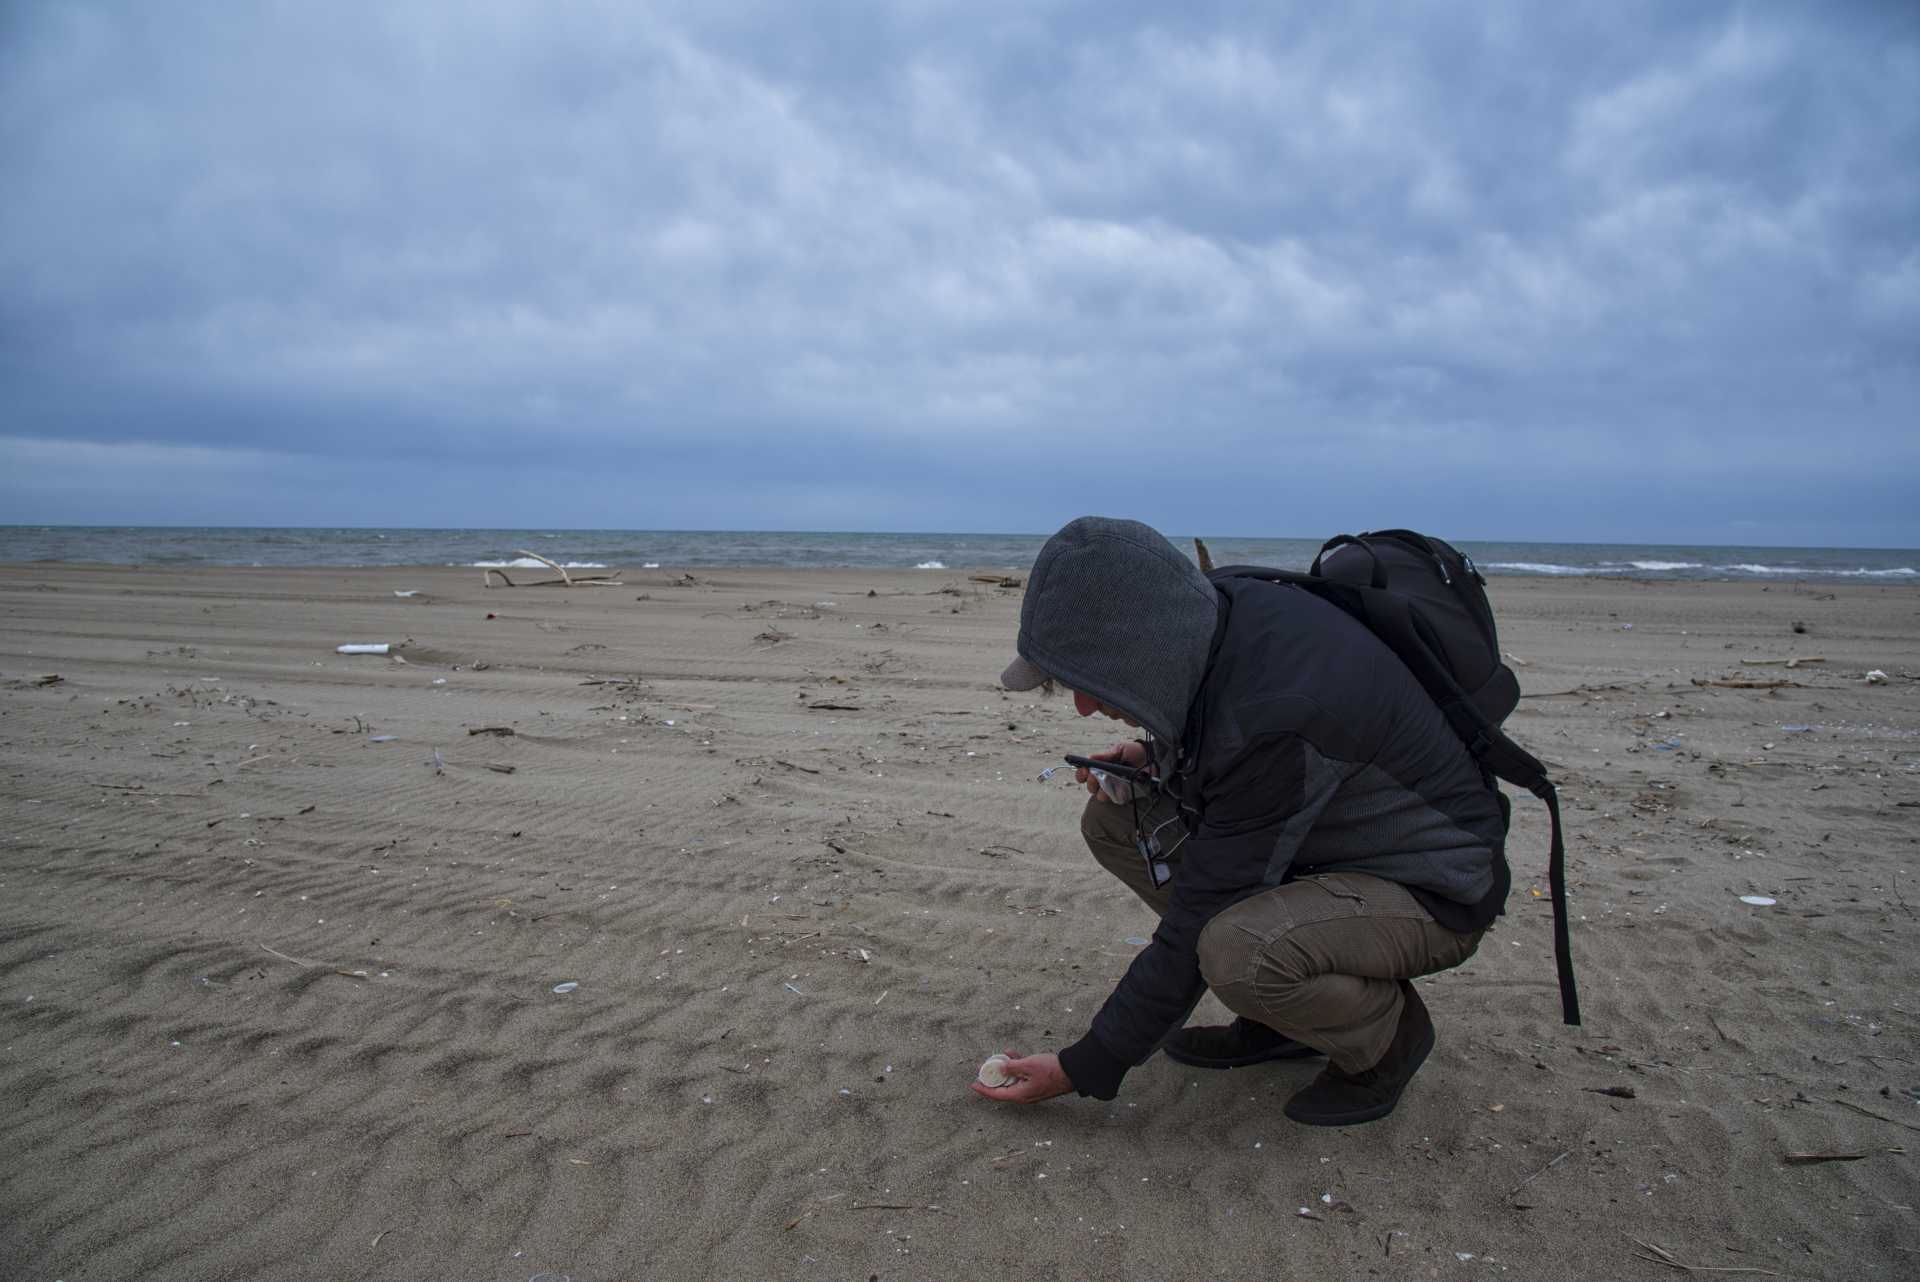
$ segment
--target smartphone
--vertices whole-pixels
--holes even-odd
[[[1123,763],[1067,754],[1064,759],[1069,765],[1103,773],[1130,783],[1151,783],[1155,777],[1146,768],[1129,766]]]

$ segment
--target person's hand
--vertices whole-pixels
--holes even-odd
[[[1074,1091],[1074,1085],[1060,1065],[1057,1055],[1049,1053],[1027,1057],[1009,1049],[1005,1071],[1018,1079],[1010,1085],[999,1087],[987,1087],[976,1079],[970,1088],[977,1094],[998,1102],[1032,1104]]]
[[[1117,744],[1105,751],[1086,754],[1092,760],[1112,761],[1137,768],[1146,766],[1148,754],[1145,746],[1139,742],[1130,740]],[[1075,779],[1086,787],[1090,795],[1111,801],[1087,767],[1076,767]]]

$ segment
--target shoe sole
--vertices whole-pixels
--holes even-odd
[[[1323,1053],[1309,1046],[1297,1043],[1289,1047],[1237,1057],[1221,1058],[1199,1056],[1168,1046],[1161,1048],[1168,1058],[1184,1065],[1207,1070],[1223,1070],[1253,1066],[1261,1063],[1290,1061],[1318,1057]]]
[[[1435,1031],[1430,1023],[1421,1041],[1411,1052],[1411,1065],[1400,1085],[1389,1098],[1377,1105],[1341,1114],[1303,1114],[1295,1112],[1292,1101],[1283,1107],[1284,1114],[1295,1122],[1310,1126],[1333,1127],[1361,1124],[1387,1116],[1396,1108],[1399,1098],[1425,1061],[1435,1043]]]

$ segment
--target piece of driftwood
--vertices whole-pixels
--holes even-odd
[[[1023,586],[1023,580],[1017,576],[985,574],[969,575],[970,581],[988,584],[1004,588],[1017,588]]]
[[[1827,661],[1824,656],[1803,656],[1783,659],[1743,659],[1739,662],[1745,666],[1783,666],[1791,670],[1803,664],[1823,663]]]
[[[1203,572],[1209,573],[1215,568],[1209,551],[1203,540],[1195,536],[1193,540],[1199,567]]]
[[[1714,680],[1694,678],[1691,683],[1697,687],[1716,687],[1725,688],[1771,690],[1785,688],[1800,688],[1800,683],[1785,679],[1775,680],[1720,679]]]
[[[517,585],[500,568],[483,568],[483,584],[487,587],[492,587],[492,577],[498,576],[507,587],[527,586],[531,587],[546,586],[583,586],[614,587],[625,586],[617,577],[617,571],[596,575],[574,576],[562,565],[536,552],[519,548],[516,554],[539,562],[551,568],[562,576],[557,580],[543,580]]]

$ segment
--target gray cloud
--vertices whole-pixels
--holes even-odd
[[[220,5],[13,5],[0,41],[0,383],[0,504],[30,520],[340,520],[372,501],[382,522],[1044,529],[1087,506],[1221,532],[1310,534],[1333,525],[1415,520],[1466,536],[1752,541],[1755,521],[1786,542],[1920,543],[1920,377],[1920,24],[1910,6],[1272,7],[917,3],[897,6],[399,4],[255,11]],[[605,497],[581,498],[582,464]]]

